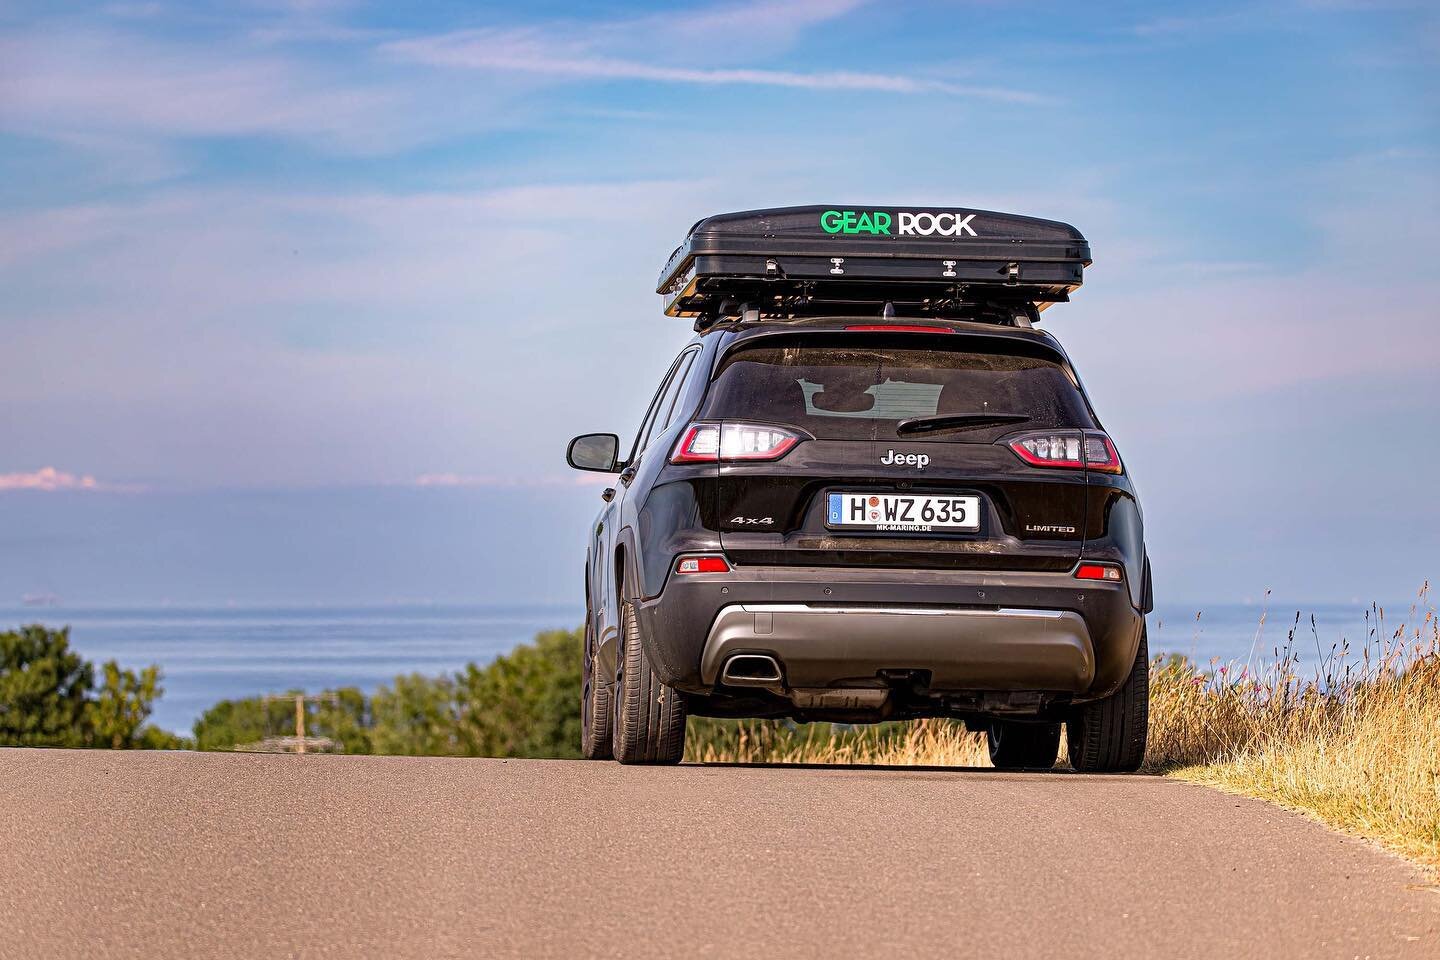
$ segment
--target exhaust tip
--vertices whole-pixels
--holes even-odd
[[[727,659],[720,678],[723,684],[738,686],[772,686],[780,683],[782,678],[780,665],[774,656],[763,654],[737,654]]]

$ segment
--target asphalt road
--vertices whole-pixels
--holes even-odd
[[[0,750],[0,957],[174,957],[899,956],[1440,957],[1440,895],[1418,870],[1383,852],[1268,805],[1164,779],[960,770],[706,766],[626,769],[614,763]]]

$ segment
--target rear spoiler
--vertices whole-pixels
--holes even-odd
[[[961,316],[979,304],[1032,305],[1037,309],[1066,299],[1083,282],[1083,268],[1091,264],[1089,244],[1074,226],[1054,221],[964,208],[852,207],[803,206],[714,215],[697,222],[663,268],[656,286],[668,316],[716,319],[750,309],[764,316],[802,316],[836,312],[859,313],[885,309],[905,315]]]

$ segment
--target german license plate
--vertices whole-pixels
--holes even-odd
[[[828,493],[827,514],[827,527],[902,532],[979,531],[979,496],[848,493]]]

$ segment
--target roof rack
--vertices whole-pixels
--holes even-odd
[[[720,214],[697,222],[663,268],[656,286],[669,316],[697,318],[697,329],[748,309],[768,318],[881,313],[902,317],[922,316],[967,319],[1014,317],[1017,310],[1032,318],[1049,303],[1064,302],[1083,281],[1083,268],[1091,263],[1089,244],[1074,227],[1058,222],[993,212],[953,208],[898,208],[805,206]]]

